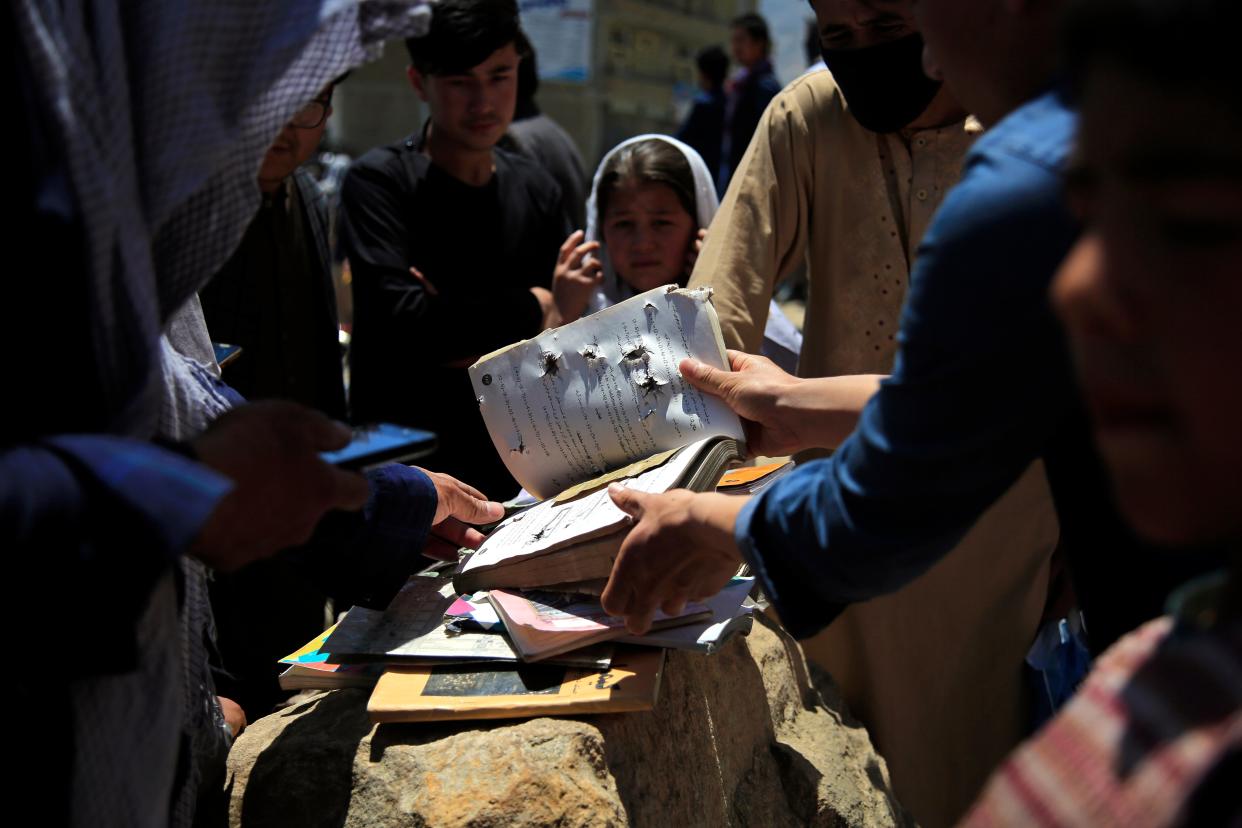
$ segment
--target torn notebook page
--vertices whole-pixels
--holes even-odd
[[[542,555],[566,546],[610,534],[629,524],[631,518],[612,502],[605,486],[573,499],[550,498],[523,512],[506,519],[497,527],[463,565],[464,572]],[[707,441],[701,441],[681,450],[665,462],[620,482],[624,486],[651,493],[665,492],[676,486],[707,446]]]
[[[511,473],[525,489],[545,499],[573,485],[655,454],[715,436],[744,439],[739,419],[723,403],[694,389],[679,375],[678,364],[689,356],[719,368],[728,368],[718,321],[708,289],[679,289],[671,285],[643,293],[597,313],[484,357],[468,370],[491,440]]]

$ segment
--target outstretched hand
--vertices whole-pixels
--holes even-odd
[[[716,594],[729,582],[743,561],[733,537],[734,522],[747,499],[711,493],[697,494],[682,489],[654,495],[614,484],[608,490],[614,503],[637,521],[622,544],[601,600],[608,614],[625,619],[628,631],[637,636],[648,632],[657,609],[671,615],[679,614],[689,601],[701,600]]]
[[[849,375],[832,377],[802,378],[789,374],[765,357],[728,349],[731,371],[720,370],[694,359],[683,360],[679,367],[682,375],[692,386],[721,400],[742,419],[750,455],[783,456],[811,448],[834,448],[842,443],[855,428],[861,411],[880,386],[882,375]]]
[[[463,547],[475,549],[484,541],[484,535],[470,526],[492,523],[503,517],[504,509],[500,503],[491,501],[476,489],[448,475],[419,469],[431,479],[437,494],[437,505],[430,532],[422,551],[426,556],[439,560],[456,560],[458,550]]]
[[[582,242],[586,234],[580,230],[572,233],[561,246],[554,272],[552,292],[563,323],[573,322],[582,315],[592,294],[602,280],[602,263],[593,254],[599,250],[601,244],[597,241]]]
[[[811,446],[799,432],[799,419],[781,408],[782,397],[802,380],[789,374],[765,357],[728,349],[731,371],[720,370],[695,359],[684,359],[679,366],[682,376],[697,389],[720,399],[742,419],[748,450],[752,455],[784,456]]]
[[[353,434],[348,427],[304,406],[282,401],[267,401],[241,406],[218,419],[191,444],[201,462],[233,480],[234,488],[220,501],[202,529],[190,553],[221,571],[230,571],[308,540],[320,519],[331,509],[358,510],[365,505],[370,489],[364,476],[339,469],[321,460],[320,452],[340,449],[348,444]]]

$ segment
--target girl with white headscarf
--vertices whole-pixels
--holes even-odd
[[[597,169],[587,204],[587,229],[573,233],[561,248],[553,285],[554,298],[565,323],[595,312],[641,292],[669,283],[686,285],[705,234],[718,207],[718,200],[707,165],[696,151],[684,143],[665,135],[647,134],[624,141],[608,152]],[[769,310],[763,353],[790,371],[795,369],[802,336],[774,304]]]

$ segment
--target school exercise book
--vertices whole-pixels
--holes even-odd
[[[510,472],[527,491],[544,500],[503,522],[462,566],[453,583],[461,593],[493,588],[566,587],[607,578],[631,519],[608,498],[607,485],[613,482],[655,493],[677,488],[711,491],[723,471],[741,460],[743,433],[739,418],[722,402],[695,389],[679,375],[678,363],[689,356],[724,370],[728,365],[710,288],[681,289],[671,285],[645,292],[614,306],[483,357],[468,370],[491,439]]]

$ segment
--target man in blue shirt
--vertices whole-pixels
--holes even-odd
[[[787,628],[805,637],[827,624],[844,605],[888,592],[916,577],[937,561],[1035,458],[1045,459],[1076,587],[1096,652],[1159,610],[1165,595],[1185,575],[1205,567],[1199,555],[1181,556],[1174,565],[1140,546],[1118,519],[1090,440],[1059,327],[1046,301],[1050,277],[1078,235],[1078,225],[1063,204],[1060,175],[1073,141],[1076,119],[1063,96],[1053,89],[1058,0],[1030,3],[1015,10],[994,0],[922,0],[916,7],[930,56],[941,60],[939,72],[967,108],[995,127],[969,153],[962,181],[945,200],[918,253],[899,333],[900,349],[891,376],[863,409],[858,427],[832,458],[807,464],[749,502],[678,492],[659,497],[617,488],[613,499],[639,520],[623,547],[602,601],[635,631],[647,629],[653,611],[716,592],[743,559],[754,567]],[[683,363],[682,371],[692,382],[728,400],[748,422],[752,451],[791,450],[816,445],[815,423],[839,413],[840,401],[823,392],[825,380],[794,380],[755,357],[733,354],[734,373],[713,372],[696,363]],[[1137,573],[1122,586],[1122,572]]]

